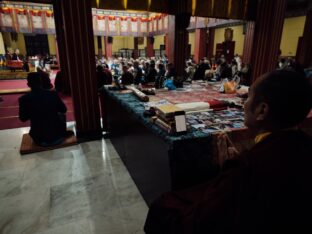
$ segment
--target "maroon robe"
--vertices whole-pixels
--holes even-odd
[[[193,234],[250,233],[312,233],[312,141],[311,137],[299,131],[291,130],[271,134],[244,154],[226,163],[221,174],[210,182],[184,191],[166,193],[151,205],[144,228],[147,234],[181,234],[188,233]]]

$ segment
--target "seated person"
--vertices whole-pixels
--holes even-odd
[[[175,68],[173,63],[168,63],[166,66],[166,70],[165,77],[167,78],[171,78],[175,79],[175,78],[177,75]]]
[[[133,84],[134,80],[134,77],[132,73],[130,71],[129,73],[128,67],[124,65],[122,68],[123,69],[121,79],[121,84],[124,85],[128,85]]]
[[[205,58],[202,58],[200,61],[200,62],[197,69],[195,71],[193,76],[193,80],[200,80],[204,79],[205,75],[205,71],[210,69],[211,68],[209,64],[210,63],[207,63]]]
[[[142,83],[144,82],[142,69],[143,68],[139,67],[139,62],[137,61],[136,60],[133,64],[133,72],[134,80],[134,84],[139,85],[137,84]]]
[[[16,60],[20,61],[19,54],[20,53],[19,49],[15,49],[14,53],[12,55],[12,60]]]
[[[311,110],[312,96],[311,87],[305,77],[295,71],[279,70],[267,74],[257,79],[250,89],[249,96],[244,106],[245,116],[245,125],[256,135],[255,144],[250,150],[233,158],[225,163],[219,176],[204,184],[181,191],[169,192],[163,195],[151,205],[145,225],[146,234],[180,233],[200,234],[205,233],[213,234],[246,233],[260,234],[267,233],[312,233],[311,219],[312,201],[311,171],[312,159],[312,137],[301,131],[297,127],[306,117]],[[219,139],[226,139],[226,135]],[[224,147],[227,151],[231,149]]]
[[[155,82],[155,79],[157,75],[157,72],[155,68],[155,63],[151,63],[149,66],[148,72],[147,72],[145,80],[147,83],[151,82]]]
[[[58,92],[63,92],[64,90],[64,82],[61,70],[59,70],[56,75],[55,77],[54,84],[55,90]]]
[[[42,79],[41,75],[37,72],[29,73],[27,77],[28,85],[32,91],[24,95],[19,98],[19,119],[24,122],[25,121],[30,120],[30,131],[29,133],[35,143],[41,146],[50,146],[55,145],[61,143],[64,139],[64,137],[71,133],[66,131],[66,125],[65,114],[67,110],[66,106],[55,91],[46,90],[42,88]]]
[[[106,74],[107,78],[105,84],[109,85],[113,83],[112,82],[113,79],[111,70],[110,70],[108,65],[106,64],[104,64],[103,68],[103,72]]]
[[[41,76],[42,88],[45,89],[52,89],[53,87],[53,86],[50,79],[49,73],[46,72],[42,69],[38,67],[37,70],[38,72]]]
[[[103,85],[111,84],[112,82],[112,76],[110,73],[110,77],[107,72],[108,71],[104,71],[104,69],[102,65],[98,65],[96,68],[97,84],[97,88],[99,89],[103,87]]]

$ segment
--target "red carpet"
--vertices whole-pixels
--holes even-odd
[[[21,94],[9,94],[5,95],[2,95],[3,100],[0,104],[0,130],[6,129],[17,128],[23,127],[30,126],[30,122],[29,121],[25,122],[21,122],[18,117],[18,113],[19,109],[18,104],[18,98],[23,95]],[[67,108],[67,112],[66,117],[67,117],[67,121],[74,121],[73,109],[72,100],[70,96],[68,96],[60,95],[65,104]]]
[[[15,89],[28,88],[27,84],[27,80],[25,79],[21,80],[0,80],[0,89]]]
[[[19,89],[28,88],[27,84],[27,80],[25,79],[19,79],[15,80],[0,80],[0,87],[1,91],[3,88],[4,90],[11,89]],[[55,74],[52,74],[50,76],[51,82],[54,86],[54,82]]]

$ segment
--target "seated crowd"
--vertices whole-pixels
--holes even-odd
[[[212,80],[219,81],[224,78],[233,79],[237,74],[241,79],[241,84],[248,85],[250,84],[251,69],[249,65],[242,63],[240,58],[237,54],[230,65],[222,55],[219,59],[208,60],[207,58],[202,58],[197,66],[192,59],[187,60],[184,74],[182,80],[177,80],[177,74],[173,63],[170,63],[166,57],[156,58],[141,58],[135,59],[121,58],[107,59],[103,58],[99,59],[96,58],[98,86],[99,89],[104,84],[110,84],[112,79],[109,76],[115,76],[120,77],[120,82],[125,85],[143,83],[141,84],[150,83],[155,83],[155,87],[159,88],[163,87],[163,81],[169,78],[173,80],[175,85],[179,88],[184,81],[190,82],[193,80]],[[100,66],[106,68],[105,74],[101,74],[104,72],[98,67]]]
[[[154,83],[156,88],[162,88],[166,79],[172,79],[176,87],[181,87],[183,82],[190,82],[193,80],[202,80],[219,81],[225,79],[231,80],[238,76],[241,85],[251,86],[251,66],[242,62],[240,57],[237,54],[230,63],[226,59],[223,55],[218,59],[213,58],[210,60],[205,57],[200,60],[197,65],[192,59],[188,59],[185,63],[185,71],[182,78],[177,79],[177,74],[175,70],[174,64],[168,61],[167,57],[153,58],[140,58],[136,59],[130,58],[117,58],[107,59],[103,58],[99,59],[96,56],[97,76],[97,83],[99,88],[106,84],[110,84],[114,81],[113,77],[117,77],[120,83],[124,85],[134,84],[137,85],[139,84]],[[303,71],[297,63],[291,58],[286,59],[282,58],[275,69],[293,69],[297,71]]]

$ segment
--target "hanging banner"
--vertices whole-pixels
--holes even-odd
[[[196,18],[197,17],[193,16],[191,17],[190,18],[190,23],[188,27],[189,28],[195,28],[196,22]]]
[[[16,16],[17,22],[16,27],[17,25],[17,31],[23,33],[30,33],[31,31],[31,29],[29,23],[28,17],[28,13],[26,9],[15,9]]]
[[[100,35],[104,36],[107,34],[106,19],[106,18],[103,14],[102,16],[98,16],[96,17],[97,27],[97,32],[98,34],[96,35]]]
[[[9,8],[0,8],[0,19],[1,31],[9,32],[13,32],[15,31],[13,19],[13,9]]]
[[[92,23],[93,31],[94,35],[98,35],[98,16],[96,15],[92,15]]]
[[[162,32],[163,30],[163,17],[160,17],[159,21],[158,19],[158,31]]]
[[[132,17],[131,20],[131,31],[133,35],[134,36],[138,36],[138,30],[139,32],[138,27],[139,24],[138,23],[138,18],[136,17]]]
[[[42,11],[38,10],[30,10],[29,13],[30,13],[32,28],[32,32],[35,33],[44,33],[44,24],[42,14],[43,16]]]
[[[153,25],[153,20],[152,18],[149,22],[149,33],[152,33],[153,31],[153,27],[154,23]]]
[[[45,16],[46,30],[47,34],[54,34],[56,33],[55,28],[55,24],[53,11],[47,11],[45,12]]]
[[[168,29],[168,15],[166,15],[165,17],[164,15],[163,22],[163,26],[164,30]]]
[[[153,30],[155,33],[158,29],[157,25],[158,21],[158,19],[156,18],[154,18],[153,23]]]
[[[110,36],[116,36],[117,34],[117,24],[116,17],[114,16],[109,16],[108,19],[108,28]]]
[[[144,36],[148,35],[148,19],[146,18],[140,18],[140,32],[142,36]]]
[[[124,36],[128,36],[128,17],[121,17],[119,18],[120,22],[120,35]]]

